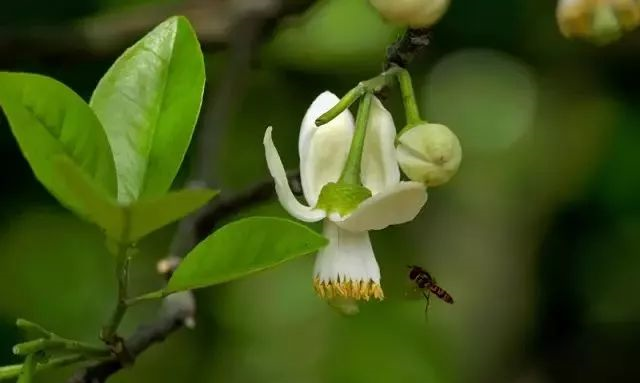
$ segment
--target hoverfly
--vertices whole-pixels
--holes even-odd
[[[419,289],[427,300],[427,304],[425,308],[425,314],[429,307],[430,297],[431,293],[447,303],[451,304],[455,303],[450,294],[438,285],[433,277],[425,270],[421,266],[412,265],[406,267],[410,268],[409,275],[410,280],[415,284],[414,289]]]

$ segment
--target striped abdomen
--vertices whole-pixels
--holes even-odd
[[[453,299],[450,294],[448,294],[445,290],[438,286],[434,284],[429,284],[428,288],[432,293],[444,301],[450,304],[454,303]]]

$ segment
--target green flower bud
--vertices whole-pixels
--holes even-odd
[[[434,24],[441,18],[448,8],[449,0],[369,0],[370,2],[382,16],[385,19],[393,23],[414,28],[425,28]]]
[[[633,0],[559,0],[556,13],[558,24],[563,35],[568,38],[581,38],[601,44],[608,43],[617,39],[625,32],[633,29],[640,25],[640,2]]]
[[[428,186],[437,186],[446,183],[454,176],[458,169],[462,158],[462,152],[459,140],[453,132],[444,125],[438,124],[422,123],[402,130],[397,139],[397,159],[401,169],[410,180],[421,182]]]

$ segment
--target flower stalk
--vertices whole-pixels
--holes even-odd
[[[410,74],[406,69],[397,67],[397,74],[396,74],[400,88],[403,104],[405,110],[406,122],[407,126],[413,126],[424,122],[420,116],[419,110],[417,104]]]
[[[426,121],[421,118],[417,103],[410,73],[405,69],[397,65],[392,65],[390,68],[379,75],[370,79],[359,83],[342,97],[333,107],[316,119],[316,126],[321,126],[333,120],[360,98],[369,93],[374,94],[383,88],[390,85],[397,78],[401,93],[403,105],[405,112],[407,126],[417,125]]]
[[[334,106],[315,120],[316,126],[322,126],[333,120],[360,98],[367,93],[376,93],[392,83],[398,73],[404,70],[398,66],[394,65],[393,66],[379,75],[365,81],[359,83],[342,97]]]
[[[362,99],[359,105],[356,122],[355,130],[348,156],[342,173],[338,182],[340,183],[354,185],[362,185],[360,177],[362,154],[363,152],[367,125],[371,108],[371,104],[373,96],[371,93],[367,92]]]

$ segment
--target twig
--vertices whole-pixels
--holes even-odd
[[[408,29],[398,40],[388,47],[384,69],[387,70],[394,64],[404,68],[425,48],[430,44],[431,34],[430,29]]]
[[[195,231],[197,239],[201,240],[205,238],[225,219],[230,218],[248,208],[270,200],[274,197],[275,186],[272,179],[268,179],[256,184],[242,192],[226,198],[223,196],[206,207],[202,212],[196,223]],[[299,171],[288,171],[288,181],[292,190],[295,195],[302,195],[302,190]]]
[[[125,347],[131,356],[138,356],[152,345],[163,341],[164,339],[183,326],[185,317],[188,317],[194,314],[185,307],[185,311],[171,313],[174,315],[160,315],[151,325],[141,326],[137,329],[131,337],[125,341]],[[70,379],[69,383],[100,383],[104,382],[112,375],[124,367],[121,361],[114,357],[88,368],[80,371]]]

